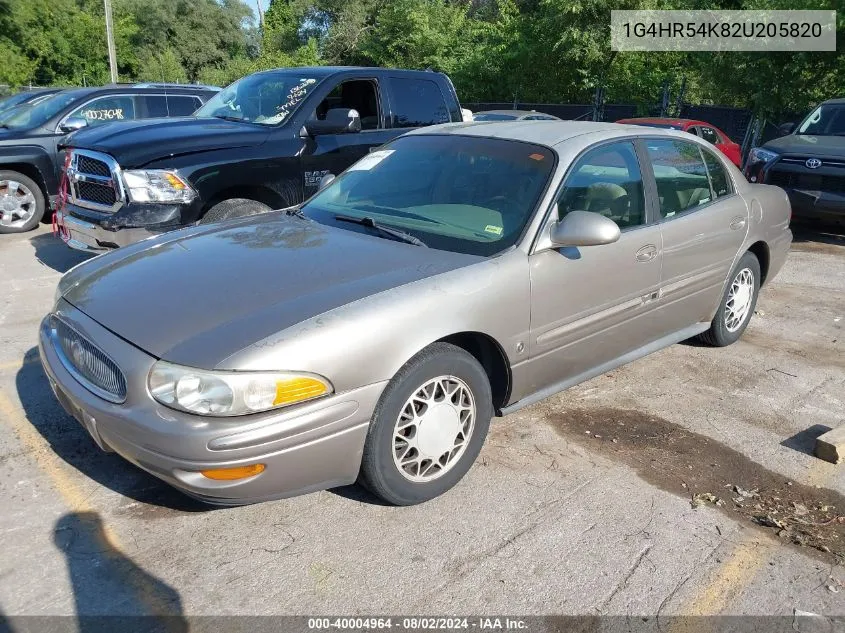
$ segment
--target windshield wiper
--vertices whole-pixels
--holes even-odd
[[[410,234],[378,224],[372,217],[357,217],[342,215],[334,215],[335,221],[355,223],[375,230],[384,235],[399,241],[418,246],[427,247],[427,244],[418,238]]]
[[[211,115],[215,118],[228,121],[241,122],[247,121],[248,122],[246,118],[229,115]]]
[[[297,204],[280,210],[289,216],[294,216],[303,219],[309,219],[304,213],[301,209],[301,204]]]

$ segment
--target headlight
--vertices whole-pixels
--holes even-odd
[[[309,400],[332,393],[333,387],[329,381],[317,375],[286,372],[250,372],[210,371],[181,366],[159,360],[153,367],[148,378],[148,384],[151,395],[159,402],[167,407],[200,415],[222,417],[243,415],[265,411]]]
[[[759,148],[752,148],[749,154],[749,164],[757,162],[769,162],[778,158],[779,154],[763,148],[757,147]]]
[[[130,198],[134,202],[163,202],[188,203],[194,200],[196,193],[191,186],[176,173],[168,170],[129,170],[123,172],[123,179]]]

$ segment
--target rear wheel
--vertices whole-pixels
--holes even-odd
[[[746,328],[755,309],[761,278],[759,261],[753,253],[746,252],[732,270],[729,283],[725,290],[718,309],[709,329],[699,337],[704,341],[712,346],[721,347],[730,345],[740,338]]]
[[[238,198],[231,198],[218,203],[211,207],[199,221],[200,224],[207,224],[264,213],[270,211],[271,207],[260,202],[254,200]]]
[[[45,213],[46,205],[43,193],[38,185],[33,180],[21,173],[12,171],[0,171],[0,233],[17,233],[29,231],[35,228]]]
[[[461,348],[445,343],[435,343],[422,351],[409,361],[388,384],[373,415],[364,450],[360,481],[384,501],[397,505],[410,505],[424,502],[442,494],[458,483],[469,470],[482,448],[493,413],[491,389],[487,375],[476,359]]]

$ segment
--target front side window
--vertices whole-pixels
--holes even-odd
[[[823,104],[815,109],[798,127],[795,134],[817,135],[833,135],[840,136],[845,135],[845,104]]]
[[[435,82],[421,79],[393,78],[391,82],[392,91],[393,127],[418,127],[441,123],[446,123],[450,121],[449,111],[443,95]]]
[[[713,128],[707,127],[700,127],[700,134],[703,139],[714,145],[715,145],[721,142],[719,136]]]
[[[285,122],[318,83],[317,77],[290,72],[261,72],[242,78],[219,92],[195,112],[194,116],[202,118],[216,118],[268,125],[275,125]]]
[[[42,125],[65,109],[81,99],[84,95],[68,91],[55,94],[46,99],[35,104],[23,104],[16,109],[13,115],[3,120],[3,126],[12,129],[26,129]]]
[[[615,221],[622,229],[646,224],[643,182],[634,146],[632,142],[621,142],[601,146],[588,152],[574,164],[557,199],[558,213],[560,219],[570,212],[578,210],[598,213]]]
[[[510,140],[451,135],[416,135],[399,139],[363,158],[302,207],[303,213],[312,220],[345,229],[378,235],[376,231],[350,220],[368,219],[378,224],[413,235],[432,248],[488,257],[516,244],[529,220],[555,168],[555,155],[550,148]]]
[[[697,144],[671,139],[646,139],[647,150],[654,172],[660,204],[660,213],[662,218],[671,218],[678,214],[710,202],[712,198],[707,170],[700,150]]]
[[[312,116],[319,120],[324,120],[329,109],[344,108],[353,109],[357,111],[360,117],[362,130],[376,129],[380,127],[379,101],[376,82],[370,80],[348,80],[337,85],[316,108]]]
[[[94,126],[117,121],[131,120],[135,118],[135,106],[133,97],[126,95],[117,95],[97,98],[85,104],[71,113],[68,117],[83,117],[87,122],[89,126]]]

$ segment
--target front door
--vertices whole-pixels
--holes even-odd
[[[657,339],[664,334],[659,323],[650,318],[659,290],[662,250],[660,228],[650,221],[638,156],[633,141],[619,141],[600,145],[587,153],[574,164],[557,198],[556,206],[559,219],[572,210],[592,211],[613,219],[621,228],[621,237],[616,243],[585,247],[545,248],[530,255],[531,301],[530,363],[533,383],[529,391],[537,391],[592,372],[610,362]]]
[[[334,108],[349,108],[357,110],[361,119],[361,131],[356,133],[328,134],[305,138],[300,160],[305,200],[317,191],[321,178],[328,174],[338,175],[352,164],[367,154],[372,148],[382,145],[400,134],[402,130],[386,128],[386,108],[379,83],[376,79],[366,78],[346,79],[337,84],[309,116],[323,120],[328,110]]]
[[[665,138],[643,140],[654,177],[659,200],[660,225],[663,243],[663,268],[660,297],[660,314],[675,330],[710,321],[720,300],[724,283],[747,233],[748,227],[748,208],[742,197],[736,194],[728,171],[723,164],[724,158],[699,143]]]

